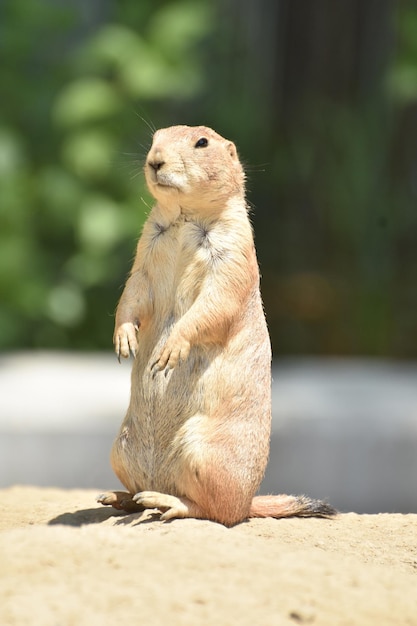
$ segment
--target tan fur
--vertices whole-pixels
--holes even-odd
[[[98,501],[120,508],[156,508],[163,512],[163,519],[178,517],[207,518],[230,526],[250,516],[321,514],[312,511],[311,502],[290,496],[253,497],[263,477],[268,455],[271,418],[270,368],[271,350],[259,289],[259,272],[245,198],[244,175],[234,144],[206,127],[177,126],[156,131],[145,167],[147,184],[156,202],[143,229],[132,270],[117,308],[114,339],[117,355],[127,358],[131,352],[135,357],[132,372],[130,406],[112,450],[112,464],[115,472],[128,491],[103,494]]]

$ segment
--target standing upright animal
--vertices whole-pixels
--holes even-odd
[[[245,176],[234,144],[207,127],[174,126],[156,131],[145,165],[146,184],[156,201],[144,226],[131,272],[117,308],[114,341],[117,355],[126,358],[133,354],[130,406],[112,450],[111,460],[114,471],[129,492],[108,492],[99,496],[98,501],[128,511],[156,508],[162,512],[161,519],[192,517],[212,520],[231,526],[249,517],[332,516],[336,511],[324,502],[288,495],[254,497],[262,479],[268,458],[271,422],[271,349],[259,288],[259,272],[245,195]]]

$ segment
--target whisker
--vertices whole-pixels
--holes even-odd
[[[244,170],[247,172],[264,172],[268,171],[271,165],[270,163],[266,162],[267,163],[251,164],[244,164]]]
[[[141,115],[136,111],[134,111],[135,115],[140,119],[141,119],[144,124],[146,125],[153,135],[156,131],[157,130],[155,126],[152,122],[147,120],[146,118]]]
[[[150,211],[152,208],[141,195],[140,198],[140,199],[142,202],[148,209]]]
[[[138,177],[138,176],[142,175],[142,169],[137,169],[132,175],[131,173],[130,179],[131,181]]]

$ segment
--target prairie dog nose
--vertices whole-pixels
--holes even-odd
[[[163,158],[162,153],[160,150],[154,150],[148,157],[148,165],[155,171],[157,171],[161,169],[165,162]]]
[[[162,160],[155,159],[151,159],[149,160],[148,161],[148,165],[156,171],[160,170],[162,166],[163,166],[165,162],[161,159]]]

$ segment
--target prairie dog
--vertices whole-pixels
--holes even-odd
[[[145,165],[145,175],[148,187],[156,202],[144,226],[131,272],[117,308],[114,337],[116,354],[125,358],[133,355],[130,405],[111,453],[112,467],[128,492],[108,492],[99,496],[98,501],[125,510],[160,509],[162,519],[191,517],[208,519],[230,526],[250,517],[329,516],[336,512],[324,502],[288,495],[254,497],[263,477],[268,457],[271,422],[271,347],[260,294],[258,265],[245,197],[245,176],[234,144],[207,127],[174,126],[156,131]]]

